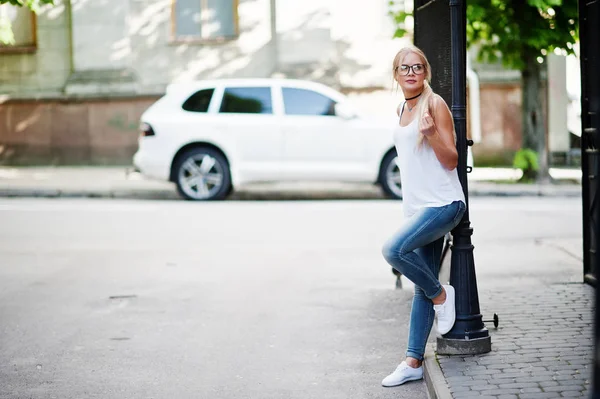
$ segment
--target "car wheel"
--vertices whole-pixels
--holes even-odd
[[[194,200],[217,200],[225,198],[230,191],[231,187],[230,173],[228,164],[224,157],[218,152],[209,148],[197,148],[187,151],[178,157],[174,166],[175,180],[179,194],[187,199]]]
[[[402,188],[400,174],[400,170],[396,162],[397,160],[397,153],[394,151],[386,155],[381,165],[380,178],[380,183],[384,192],[388,197],[396,199],[402,199]]]

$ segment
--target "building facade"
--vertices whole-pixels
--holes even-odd
[[[401,96],[394,87],[391,75],[391,62],[398,49],[410,43],[410,39],[392,39],[395,28],[388,15],[388,0],[372,0],[366,8],[364,0],[307,0],[300,2],[280,0],[56,0],[54,6],[44,6],[36,16],[28,10],[2,4],[0,12],[12,19],[15,44],[0,46],[0,164],[130,164],[137,142],[139,116],[154,101],[163,94],[168,83],[217,78],[286,77],[319,81],[346,93],[363,112],[385,114],[393,113]],[[479,149],[482,155],[510,153],[520,147],[520,91],[518,74],[487,73],[482,70],[480,106],[473,108],[484,115]]]

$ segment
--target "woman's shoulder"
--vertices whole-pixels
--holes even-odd
[[[448,110],[450,109],[448,105],[444,99],[439,94],[435,93],[433,93],[430,98],[429,101],[429,106],[430,110],[434,112],[439,111],[443,111]]]
[[[430,104],[435,107],[442,106],[447,106],[447,105],[444,99],[440,95],[436,93],[432,93],[431,97],[430,98]]]
[[[402,101],[398,104],[397,109],[397,114],[399,117],[403,106],[405,102],[406,101]]]

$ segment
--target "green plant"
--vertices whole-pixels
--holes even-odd
[[[403,8],[397,9],[395,0],[389,0],[388,4],[389,8],[388,14],[394,21],[396,28],[394,33],[394,37],[403,37],[409,32],[406,28],[406,22],[407,18],[413,16],[413,12],[406,12]],[[405,4],[401,3],[403,5]]]
[[[527,148],[522,148],[516,152],[513,162],[513,167],[517,168],[523,171],[523,175],[520,181],[530,181],[535,179],[537,175],[539,168],[538,156],[537,152]]]
[[[0,4],[9,4],[21,7],[25,6],[29,8],[33,11],[36,12],[38,11],[41,4],[53,4],[55,0],[0,0]]]

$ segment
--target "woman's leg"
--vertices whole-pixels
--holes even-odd
[[[390,265],[403,274],[415,284],[415,295],[413,302],[409,332],[409,342],[406,355],[407,359],[398,366],[395,371],[383,379],[382,385],[388,387],[400,385],[408,381],[423,379],[423,369],[421,365],[427,340],[433,323],[434,315],[438,312],[438,328],[441,321],[444,328],[440,330],[448,331],[452,326],[454,315],[453,289],[447,286],[451,301],[445,301],[445,291],[438,279],[439,265],[444,235],[457,225],[465,210],[464,203],[457,201],[443,207],[422,209],[406,221],[400,230],[385,245],[383,251],[384,256]]]
[[[435,313],[433,307],[432,301],[427,297],[419,286],[415,285],[415,295],[413,300],[409,330],[408,348],[406,354],[406,360],[399,365],[396,370],[382,380],[382,385],[388,387],[400,385],[410,381],[419,380],[423,378],[423,371],[422,362],[425,350],[425,346],[433,323]],[[441,238],[414,251],[426,264],[430,266],[433,273],[437,275],[443,242],[443,236]]]
[[[424,356],[426,343],[433,325],[435,314],[432,301],[426,296],[421,288],[415,285],[415,294],[413,300],[409,327],[408,344],[406,355],[408,365],[412,367],[420,367],[422,361]],[[440,261],[444,238],[442,237],[433,242],[415,250],[416,254],[427,264],[434,275],[437,276],[439,272]]]
[[[464,211],[464,203],[457,201],[442,207],[423,208],[406,220],[401,228],[383,247],[383,255],[388,263],[416,285],[421,288],[426,298],[432,299],[442,294],[443,289],[438,280],[437,271],[435,273],[423,258],[414,251],[440,239],[457,224]]]

